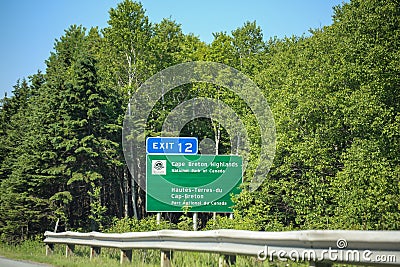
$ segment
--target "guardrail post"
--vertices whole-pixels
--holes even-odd
[[[129,263],[131,263],[132,259],[132,250],[127,250],[121,249],[120,256],[120,264]]]
[[[101,247],[95,247],[91,246],[90,249],[90,260],[91,260],[96,257],[99,256],[99,255],[101,251]]]
[[[236,262],[236,255],[220,255],[219,258],[219,267],[225,267],[234,265]]]
[[[74,255],[74,251],[75,245],[73,244],[67,244],[66,247],[65,253],[66,257],[69,257]]]
[[[52,244],[46,243],[46,256],[52,255],[54,251],[54,244]]]
[[[160,256],[161,260],[161,267],[170,267],[171,265],[170,260],[171,262],[172,252],[170,251],[165,251],[161,250]],[[161,212],[158,212],[157,215],[156,219],[157,225],[159,225],[161,221]]]
[[[171,251],[161,251],[161,267],[171,267],[171,261],[173,252]]]
[[[219,267],[222,267],[234,265],[236,262],[236,255],[220,255],[219,258]],[[230,213],[229,217],[232,221],[233,217],[233,213]]]

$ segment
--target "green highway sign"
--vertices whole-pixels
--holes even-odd
[[[193,212],[232,212],[232,205],[231,194],[237,194],[241,192],[239,187],[242,182],[242,159],[240,156],[222,155],[180,155],[162,154],[154,155],[148,154],[146,168],[146,210],[149,212],[180,212],[186,210]]]

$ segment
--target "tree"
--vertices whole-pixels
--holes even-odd
[[[398,35],[398,9],[394,2],[372,1],[354,1],[336,9],[333,25],[319,30],[314,30],[309,38],[288,38],[284,40],[271,40],[266,49],[267,54],[264,60],[264,70],[255,78],[264,89],[273,110],[278,133],[277,152],[270,175],[265,184],[255,196],[243,195],[243,199],[238,201],[238,212],[243,216],[262,216],[258,211],[262,210],[265,229],[274,224],[274,215],[282,226],[309,228],[335,228],[339,227],[373,229],[395,228],[397,200],[394,196],[398,190],[395,179],[389,173],[397,173],[398,156],[392,153],[398,149],[392,145],[399,143],[393,129],[398,126],[398,105],[391,100],[398,98],[398,80],[393,67],[398,60],[398,40],[388,36]],[[376,218],[374,209],[381,211],[390,222],[386,223]],[[372,171],[370,179],[364,166],[372,166],[380,171]],[[371,199],[375,199],[377,191],[382,201],[371,206]],[[349,223],[343,223],[349,218],[344,214],[348,210],[353,219]],[[254,210],[245,211],[248,205],[255,205]],[[362,184],[369,184],[373,189],[368,191]],[[369,153],[375,156],[360,160]],[[364,197],[356,197],[351,191]]]
[[[238,28],[232,32],[233,39],[232,41],[236,52],[235,56],[238,60],[238,69],[249,75],[254,75],[256,70],[255,71],[255,67],[258,66],[260,57],[263,53],[265,48],[265,44],[263,40],[263,36],[261,28],[257,26],[255,21],[251,22],[246,22],[243,26]]]
[[[151,55],[153,63],[151,64],[155,66],[153,72],[162,70],[168,67],[179,63],[179,56],[182,52],[182,47],[184,44],[184,35],[181,29],[181,25],[169,19],[164,19],[159,23],[155,24],[152,28],[153,28],[153,33],[150,42],[150,46],[152,51]]]
[[[103,30],[104,39],[103,54],[104,60],[101,64],[103,70],[103,74],[109,81],[107,86],[115,86],[121,93],[123,101],[123,105],[127,105],[133,94],[137,89],[150,75],[152,68],[149,53],[149,45],[152,34],[152,28],[144,11],[141,4],[127,0],[119,4],[116,9],[110,9],[110,18],[107,24],[111,25]],[[126,217],[130,214],[129,203],[129,192],[131,192],[131,199],[133,214],[136,218],[140,218],[144,212],[144,206],[143,193],[136,184],[135,178],[139,180],[144,178],[139,177],[140,171],[140,162],[135,162],[131,169],[133,172],[130,180],[127,166],[124,171],[124,213]],[[130,112],[130,108],[128,105],[128,112]]]
[[[43,85],[38,81],[40,77],[36,76],[32,80],[32,87],[39,87],[23,111],[24,116],[18,118],[18,123],[24,126],[19,142],[12,155],[15,159],[12,162],[10,175],[2,183],[2,216],[1,221],[5,221],[3,230],[12,236],[19,232],[19,227],[23,227],[22,238],[43,231],[58,218],[65,227],[77,227],[97,229],[102,224],[101,220],[106,214],[105,203],[114,205],[113,215],[119,211],[118,196],[115,192],[107,192],[108,186],[115,187],[115,168],[121,165],[119,157],[120,153],[120,138],[116,133],[120,128],[115,125],[122,109],[109,88],[100,86],[96,58],[98,54],[95,44],[100,41],[100,37],[93,28],[87,36],[84,27],[71,26],[55,45],[55,50],[47,62],[47,69]],[[11,204],[15,207],[12,212],[8,212]],[[117,200],[110,198],[115,195]]]

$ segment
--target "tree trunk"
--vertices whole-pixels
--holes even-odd
[[[129,199],[129,188],[128,177],[128,173],[129,171],[127,167],[125,169],[124,167],[123,184],[123,204],[124,202],[123,210],[124,216],[126,219],[129,215],[129,207],[128,203]]]

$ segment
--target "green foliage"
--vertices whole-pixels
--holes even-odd
[[[150,22],[141,3],[125,0],[109,11],[108,27],[101,29],[71,25],[55,43],[54,50],[46,61],[46,73],[40,72],[17,82],[11,97],[0,100],[0,225],[1,239],[11,243],[20,242],[52,228],[58,220],[60,229],[101,230],[115,232],[156,230],[166,228],[192,229],[192,219],[185,214],[170,224],[164,221],[157,225],[155,218],[146,214],[144,195],[133,178],[142,179],[144,162],[135,161],[134,171],[130,174],[123,158],[121,135],[122,122],[128,100],[144,81],[158,71],[178,63],[197,60],[217,61],[238,69],[255,81],[267,99],[273,112],[277,131],[277,147],[273,165],[262,186],[255,192],[244,191],[235,197],[234,220],[222,216],[208,222],[205,229],[227,228],[274,231],[296,229],[399,229],[400,199],[400,114],[400,12],[398,1],[353,0],[335,8],[332,25],[311,31],[311,36],[264,40],[261,28],[254,22],[249,22],[229,33],[215,33],[212,44],[206,44],[193,35],[183,33],[180,24],[167,18],[157,23]],[[260,148],[260,134],[255,116],[243,100],[226,88],[211,84],[196,83],[181,86],[164,95],[154,107],[146,123],[146,135],[160,135],[164,120],[178,104],[196,97],[208,97],[222,101],[234,110],[245,126],[249,139],[250,150],[245,152],[250,159],[245,175],[245,180],[251,179],[257,165]],[[216,118],[198,118],[185,125],[180,134],[215,140],[213,151],[220,154],[238,151],[238,147],[231,147],[228,131]],[[219,73],[218,79],[224,81],[230,78],[231,73]]]
[[[277,220],[278,226],[318,229],[336,228],[377,229],[397,229],[398,201],[396,197],[398,190],[398,135],[393,135],[393,131],[398,125],[398,76],[392,67],[399,63],[398,39],[389,37],[399,35],[399,7],[392,1],[353,1],[336,9],[333,25],[313,32],[310,38],[289,38],[282,40],[271,40],[267,47],[267,54],[263,59],[265,68],[254,78],[263,89],[273,110],[278,134],[276,156],[269,176],[259,191],[252,194],[244,192],[237,201],[237,211],[241,217],[257,218],[265,230]],[[387,214],[389,219],[382,219],[380,213]],[[371,203],[377,196],[381,201]],[[374,157],[369,153],[378,153]]]
[[[338,191],[335,193],[337,205],[336,213],[341,216],[337,216],[338,223],[341,228],[369,230],[399,229],[399,205],[400,201],[399,174],[399,166],[390,166],[390,162],[381,151],[376,142],[372,142],[367,140],[357,140],[352,145],[344,157],[344,169],[337,174],[338,180],[334,182],[334,188]]]
[[[257,218],[241,217],[234,217],[233,219],[229,217],[217,215],[215,219],[211,219],[208,221],[204,230],[230,229],[240,230],[259,231],[261,230],[261,226]]]
[[[92,221],[92,229],[95,230],[100,230],[100,231],[104,230],[104,223],[106,223],[106,217],[107,207],[103,206],[101,203],[101,192],[102,188],[100,186],[96,186],[94,182],[91,182],[91,191],[88,192],[88,194],[91,198],[90,205],[90,213],[89,217]]]
[[[140,220],[133,218],[114,218],[110,227],[105,232],[112,233],[134,232],[157,231],[155,230],[170,229],[175,228],[174,224],[165,220],[160,220],[159,224],[157,221],[156,216],[149,216]]]
[[[193,220],[192,216],[191,216],[186,212],[180,216],[179,221],[177,225],[178,229],[181,230],[188,231],[192,231],[194,226],[193,225]]]

